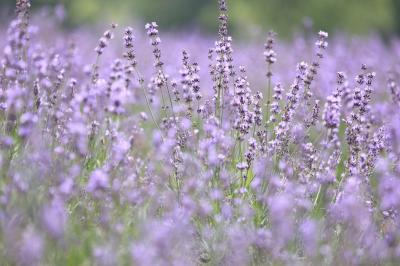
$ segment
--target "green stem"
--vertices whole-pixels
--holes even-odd
[[[164,73],[163,71],[162,73],[164,81],[165,80],[167,92],[169,98],[170,108],[171,106],[171,111],[174,117],[175,120],[175,112],[174,112],[172,99],[170,91],[168,84],[168,82]]]
[[[270,117],[270,107],[272,94],[271,89],[271,78],[269,75],[267,81],[268,82],[267,85],[266,106],[266,114],[264,118],[266,123],[267,123]],[[268,67],[268,73],[270,73],[271,66],[269,64]]]
[[[147,106],[151,115],[153,121],[156,126],[161,133],[162,133],[161,129],[156,121],[156,120],[151,108],[149,99],[148,98],[146,91],[143,84],[143,79],[142,79],[140,74],[136,68],[135,67],[135,71],[138,78],[139,83],[145,97],[146,103]],[[164,142],[164,138],[161,134],[163,140]]]

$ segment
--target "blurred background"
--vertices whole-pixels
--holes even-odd
[[[290,37],[296,32],[307,30],[315,31],[322,29],[331,33],[340,32],[363,35],[373,32],[386,36],[400,33],[400,0],[229,0],[231,28],[236,36],[248,37],[252,35],[257,36],[259,32],[271,29],[279,33],[280,37]],[[162,28],[172,30],[196,30],[204,32],[209,32],[215,30],[217,23],[216,18],[218,10],[217,5],[217,0],[32,0],[34,9],[45,7],[54,7],[59,16],[65,17],[64,23],[65,27],[73,27],[84,24],[108,23],[114,21],[122,24],[127,23],[149,21],[157,21]],[[0,0],[0,7],[3,19],[5,14],[12,15],[15,0]]]

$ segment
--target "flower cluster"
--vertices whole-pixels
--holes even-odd
[[[46,18],[30,14],[30,0],[17,0],[16,19],[12,21],[0,43],[3,52],[0,59],[0,265],[351,265],[399,265],[400,260],[400,99],[398,57],[398,42],[384,42],[375,36],[349,42],[347,37],[335,36],[328,49],[328,33],[320,31],[315,44],[299,35],[292,43],[284,43],[271,31],[264,46],[255,41],[233,48],[234,38],[230,37],[227,0],[219,0],[219,27],[217,39],[213,44],[207,37],[195,34],[187,39],[175,34],[166,34],[161,42],[158,25],[154,22],[146,24],[144,42],[131,26],[119,32],[114,24],[99,38],[82,29],[74,29],[74,41]],[[302,60],[293,71],[289,71],[298,59]],[[32,21],[38,21],[39,27],[34,27]],[[46,22],[46,33],[40,31]]]

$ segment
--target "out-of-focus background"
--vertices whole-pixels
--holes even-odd
[[[400,33],[400,0],[229,0],[231,28],[236,36],[247,36],[256,35],[261,31],[272,29],[279,33],[280,37],[290,37],[294,32],[324,29],[331,33],[342,32],[361,35],[376,32],[384,36]],[[216,30],[217,0],[33,0],[33,7],[37,9],[46,6],[58,7],[59,16],[65,16],[65,27],[73,27],[77,25],[117,21],[121,23],[126,23],[146,21],[157,21],[162,28],[171,30],[194,29],[206,32]],[[2,15],[12,13],[15,0],[0,0],[0,7]]]

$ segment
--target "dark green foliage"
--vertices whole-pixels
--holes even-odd
[[[237,35],[248,36],[260,27],[264,29],[273,29],[283,36],[290,36],[293,32],[305,30],[315,30],[314,26],[331,32],[338,31],[364,34],[375,31],[385,34],[395,31],[400,34],[400,0],[311,0],[306,1],[296,0],[232,0],[227,2],[231,9],[230,17],[233,28]],[[154,1],[136,0],[132,1],[124,0],[109,1],[105,0],[38,0],[33,2],[33,7],[37,8],[46,5],[54,6],[61,2],[67,8],[68,14],[67,25],[77,25],[83,22],[89,22],[117,20],[134,21],[140,20],[149,21],[156,20],[161,25],[170,29],[198,27],[207,30],[215,30],[214,18],[217,14],[215,8],[216,0],[172,0]],[[1,9],[12,10],[15,1],[9,0],[2,0],[0,4]]]

